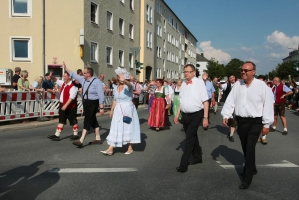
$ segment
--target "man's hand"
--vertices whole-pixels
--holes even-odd
[[[285,97],[285,95],[283,95],[279,98],[282,99],[286,98]]]
[[[179,120],[177,119],[180,117],[176,116],[175,115],[174,122],[175,124],[179,124]]]
[[[63,60],[63,65],[64,69],[66,69],[66,65],[64,61]]]
[[[209,125],[208,120],[209,119],[203,118],[203,128],[206,129],[207,129]]]
[[[65,105],[60,109],[62,110],[66,110],[67,106]]]
[[[263,127],[262,130],[262,134],[263,136],[268,134],[269,132],[269,128],[267,128]]]
[[[223,120],[223,125],[226,127],[228,127],[227,122],[228,124],[228,119],[226,118],[224,119]]]
[[[104,114],[104,109],[100,109],[100,115],[103,116]]]

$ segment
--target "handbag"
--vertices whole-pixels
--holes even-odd
[[[131,123],[132,119],[132,118],[127,116],[123,116],[123,122],[129,124]]]
[[[129,124],[131,123],[132,119],[132,118],[128,116],[124,116],[122,109],[121,103],[120,102],[120,106],[123,117],[123,122]],[[133,117],[133,112],[135,111],[133,110],[132,115]],[[134,109],[134,105],[133,108]],[[119,97],[119,94],[118,95]]]

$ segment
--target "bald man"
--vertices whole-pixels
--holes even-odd
[[[293,91],[286,86],[287,85],[282,84],[280,78],[276,77],[273,80],[273,82],[274,86],[272,90],[274,94],[275,103],[274,106],[274,122],[271,130],[273,133],[276,129],[277,120],[278,116],[279,115],[282,122],[284,128],[283,135],[287,135],[288,133],[287,128],[287,124],[285,116],[285,97],[286,97],[293,94]]]

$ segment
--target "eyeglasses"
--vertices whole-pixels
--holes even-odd
[[[250,71],[253,71],[255,69],[248,70],[250,69],[240,69],[240,72],[244,72],[243,71],[246,73]]]
[[[182,73],[192,73],[194,71],[185,71]]]

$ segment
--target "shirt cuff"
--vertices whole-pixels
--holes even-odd
[[[268,124],[264,124],[263,127],[265,128],[269,128],[271,126]]]

